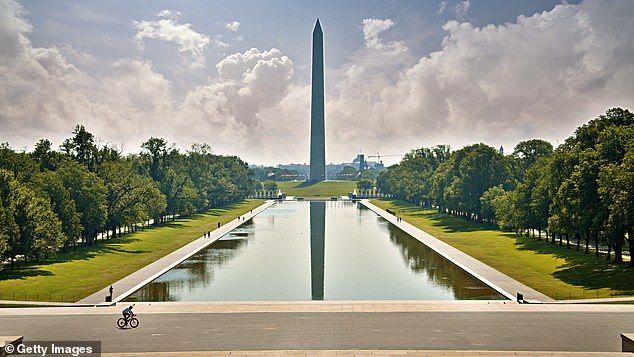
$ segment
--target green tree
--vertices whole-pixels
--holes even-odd
[[[624,130],[618,130],[614,128],[604,131],[601,136],[598,147],[603,156],[612,159],[600,168],[598,180],[598,193],[603,203],[607,208],[608,213],[606,221],[606,228],[611,234],[617,246],[626,232],[630,256],[634,255],[634,126],[630,126]],[[630,259],[629,266],[634,266],[634,259]]]
[[[106,192],[107,216],[105,224],[105,230],[113,232],[113,237],[116,237],[117,228],[126,226],[130,226],[149,219],[151,215],[159,212],[163,212],[166,207],[165,196],[160,193],[154,181],[148,178],[144,178],[133,170],[130,164],[122,162],[110,162],[102,165],[102,169],[100,175],[105,184]]]
[[[10,259],[12,270],[14,267],[14,258],[19,252],[19,238],[20,232],[19,227],[15,220],[17,214],[16,209],[17,192],[19,183],[14,177],[11,171],[0,169],[0,250],[2,257]]]
[[[391,194],[398,198],[417,204],[422,203],[429,206],[433,201],[440,205],[440,200],[435,196],[433,175],[435,171],[450,155],[450,150],[448,146],[442,145],[431,148],[422,148],[412,151],[405,155],[399,164],[390,167],[386,170],[380,173],[377,179],[377,186],[382,192]]]
[[[65,187],[64,182],[58,171],[42,171],[35,179],[33,183],[35,188],[43,191],[50,199],[52,208],[61,222],[61,227],[66,239],[63,243],[63,251],[67,251],[70,244],[81,238],[82,226],[80,222],[81,214],[77,212],[74,200],[71,197],[71,193],[70,189]]]
[[[575,236],[579,245],[580,235],[586,238],[586,247],[591,236],[597,242],[599,236],[605,236],[610,249],[615,249],[615,263],[622,263],[622,251],[626,229],[620,220],[613,213],[615,206],[610,207],[613,202],[607,181],[603,180],[607,187],[602,195],[599,191],[600,172],[606,171],[605,167],[614,167],[622,162],[629,138],[627,134],[634,125],[634,115],[626,110],[616,108],[609,110],[603,115],[578,128],[555,152],[551,166],[552,180],[557,188],[553,196],[553,201],[550,208],[549,228],[562,233]]]
[[[56,170],[59,166],[63,159],[61,154],[52,150],[52,143],[47,139],[41,139],[36,144],[32,156],[42,171],[47,170]]]
[[[514,151],[511,157],[513,161],[513,169],[516,179],[521,182],[524,180],[524,176],[527,170],[540,159],[546,157],[551,157],[554,151],[552,144],[544,140],[538,139],[530,139],[532,140],[521,141],[515,146]]]
[[[149,174],[151,178],[158,182],[162,182],[165,177],[165,172],[166,160],[168,151],[167,147],[167,143],[164,139],[152,137],[146,141],[142,143],[141,147],[149,152],[150,163],[149,166]]]
[[[3,249],[3,256],[9,258],[13,269],[16,256],[22,255],[26,261],[30,257],[39,258],[57,250],[59,244],[65,239],[61,229],[61,223],[51,208],[47,197],[43,197],[36,192],[14,178],[13,174],[9,171],[0,169],[0,203],[1,201],[0,218],[2,225],[0,229],[0,244]]]
[[[445,200],[451,210],[468,219],[481,221],[481,203],[480,198],[485,191],[494,186],[508,184],[510,177],[510,171],[503,156],[498,150],[483,144],[474,144],[457,151],[452,157],[455,161],[453,167],[451,184],[445,190]]]
[[[373,188],[374,186],[374,182],[370,180],[366,179],[362,179],[358,181],[357,182],[357,188],[361,189],[362,190],[369,190]]]
[[[33,176],[39,171],[37,164],[31,155],[21,152],[19,153],[12,150],[7,142],[0,144],[0,169],[5,169],[11,172],[16,180],[23,182],[31,181]]]
[[[497,224],[496,217],[496,210],[495,201],[498,197],[503,196],[505,192],[501,184],[490,188],[484,192],[480,199],[481,203],[481,213],[482,219],[489,223]]]
[[[276,182],[272,180],[268,180],[262,183],[264,191],[276,191],[278,190],[278,186]]]
[[[73,161],[69,161],[57,170],[64,185],[69,191],[71,197],[75,203],[76,209],[81,216],[80,221],[82,228],[82,239],[86,245],[93,245],[97,237],[98,233],[103,231],[107,216],[106,189],[102,179],[95,174],[88,171],[86,167]]]
[[[515,196],[517,192],[513,191],[506,191],[502,194],[497,194],[492,200],[492,204],[495,209],[496,220],[500,228],[504,230],[517,230],[520,225],[520,220],[518,216],[518,210],[514,207],[517,200]]]
[[[15,220],[20,229],[20,234],[19,253],[23,255],[26,261],[27,257],[35,257],[37,261],[41,256],[46,257],[50,254],[58,250],[59,245],[65,241],[65,237],[62,231],[61,223],[51,207],[50,203],[46,197],[41,197],[34,191],[24,185],[20,185],[17,190],[16,211],[16,216]]]
[[[62,151],[80,164],[88,168],[88,171],[95,172],[97,168],[97,155],[98,151],[96,146],[94,143],[94,135],[86,130],[83,125],[76,125],[73,132],[73,137],[65,140],[61,146]]]

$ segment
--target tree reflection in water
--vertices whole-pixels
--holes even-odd
[[[456,299],[485,299],[489,300],[500,299],[504,300],[505,298],[497,292],[437,253],[432,249],[422,243],[392,224],[388,224],[389,238],[398,247],[405,262],[413,272],[420,273],[425,273],[430,280],[451,290]]]
[[[210,245],[208,249],[203,249],[161,276],[129,296],[125,301],[181,301],[181,294],[186,291],[190,293],[194,290],[202,287],[206,289],[211,288],[214,277],[214,272],[236,256],[239,252],[241,247],[248,245],[248,234],[242,229],[231,233]],[[248,222],[242,228],[249,228],[252,223]]]

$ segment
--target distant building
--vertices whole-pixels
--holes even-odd
[[[359,153],[355,159],[354,158],[353,163],[357,163],[358,165],[358,170],[361,172],[363,172],[366,167],[365,157],[364,154],[360,153]]]

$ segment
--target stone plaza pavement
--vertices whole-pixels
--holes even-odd
[[[482,357],[505,357],[509,356],[528,357],[548,356],[557,357],[614,357],[618,356],[627,357],[631,357],[633,353],[619,352],[532,352],[521,351],[517,352],[501,351],[460,351],[440,350],[436,351],[428,350],[397,350],[387,351],[365,350],[311,350],[307,351],[297,350],[288,350],[284,351],[226,351],[204,352],[170,352],[148,353],[103,353],[102,357],[144,357],[148,356],[165,357],[183,357],[187,356],[196,357],[213,357],[234,356],[238,357],[259,356],[267,357],[271,356],[294,357],[310,357],[314,356],[325,357],[443,357],[467,357],[471,356]]]
[[[509,302],[453,301],[449,302],[421,301],[306,301],[302,302],[230,302],[168,303],[136,303],[135,310],[141,323],[137,329],[117,328],[114,321],[121,316],[122,306],[35,308],[0,309],[0,335],[23,336],[25,341],[52,341],[73,339],[79,341],[101,341],[105,356],[222,356],[226,355],[297,356],[445,356],[622,356],[620,334],[629,332],[634,324],[634,305],[540,304],[520,304]]]

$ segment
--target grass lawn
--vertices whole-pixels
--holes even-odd
[[[333,196],[341,196],[346,195],[356,189],[356,181],[323,181],[314,183],[306,182],[278,182],[278,187],[289,196],[309,197],[320,196],[330,197]]]
[[[0,299],[9,300],[54,301],[77,301],[109,285],[181,247],[202,236],[203,232],[216,230],[218,222],[224,224],[265,202],[261,200],[251,199],[227,207],[210,210],[206,213],[179,219],[157,227],[152,227],[135,233],[124,235],[112,240],[100,241],[93,247],[83,247],[65,254],[58,254],[54,257],[38,264],[17,264],[14,271],[7,266],[0,273]]]
[[[409,223],[515,279],[553,298],[561,300],[604,297],[623,295],[634,295],[634,270],[624,265],[615,265],[606,260],[605,253],[597,258],[593,253],[585,255],[583,245],[580,252],[576,252],[575,247],[568,249],[564,246],[555,245],[512,233],[500,231],[495,227],[471,222],[446,214],[439,213],[435,210],[427,210],[402,201],[390,200],[371,200],[372,203],[384,209],[388,208],[398,212],[399,216]]]

